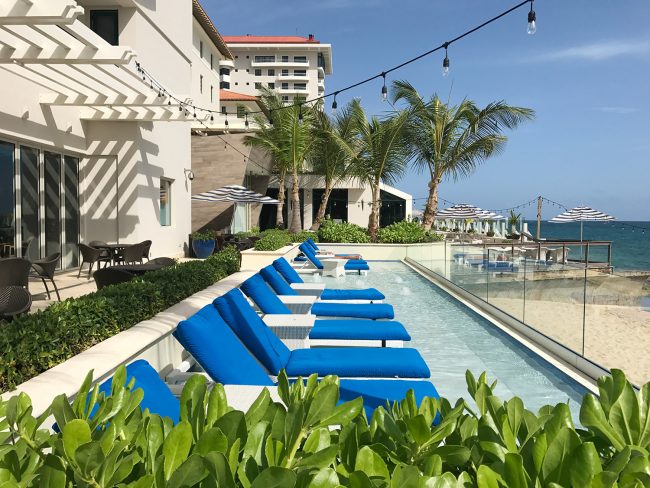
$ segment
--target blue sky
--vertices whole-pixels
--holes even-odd
[[[497,99],[537,110],[536,120],[508,134],[510,140],[504,153],[487,162],[466,180],[444,182],[440,195],[450,201],[473,203],[489,210],[510,207],[541,195],[570,206],[586,204],[612,214],[622,220],[650,220],[650,28],[650,0],[536,0],[538,31],[533,37],[526,34],[526,7],[450,47],[451,73],[446,79],[440,75],[443,55],[437,53],[392,74],[393,79],[408,79],[426,97],[435,92],[455,103],[466,97],[482,105]],[[457,0],[301,0],[242,0],[235,2],[202,1],[222,34],[289,35],[314,33],[317,39],[332,44],[334,74],[326,78],[327,93],[377,73],[436,46],[517,3],[513,1]],[[390,107],[380,101],[380,81],[349,91],[347,96],[360,98],[368,113],[381,114]],[[397,186],[417,197],[426,196],[426,177],[411,171]],[[551,218],[558,209],[544,208],[544,218]],[[524,210],[524,215],[532,217],[536,211],[534,206]],[[348,100],[339,96],[339,105]],[[420,209],[423,200],[415,201]]]

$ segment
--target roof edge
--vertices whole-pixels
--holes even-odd
[[[234,57],[223,38],[206,12],[199,1],[200,0],[193,0],[193,14],[196,19],[222,55],[227,59],[233,60]]]

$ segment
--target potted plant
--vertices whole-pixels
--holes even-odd
[[[517,214],[512,210],[510,210],[510,214],[508,218],[508,223],[510,226],[512,235],[517,235],[518,237],[518,231],[517,229],[520,223],[521,219],[521,214]]]
[[[494,224],[493,220],[490,219],[487,221],[488,225],[488,229],[487,234],[486,232],[487,237],[494,237],[495,233],[493,225]]]
[[[216,243],[216,235],[215,230],[209,229],[193,232],[191,236],[192,240],[192,248],[197,258],[201,259],[205,259],[211,255],[214,251]]]

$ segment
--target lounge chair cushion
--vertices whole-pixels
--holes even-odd
[[[304,281],[285,258],[281,257],[273,261],[273,265],[276,270],[280,273],[287,282],[291,284],[296,283],[304,283]]]
[[[264,279],[278,295],[299,295],[286,281],[278,272],[272,265],[268,265],[260,270],[260,274]]]
[[[395,401],[400,401],[405,398],[408,391],[413,389],[417,405],[420,405],[424,397],[440,398],[435,386],[430,381],[414,380],[385,380],[381,379],[369,380],[342,379],[340,382],[340,401],[344,402],[353,400],[360,396],[363,396],[364,408],[369,419],[375,409],[380,406],[386,406],[386,402],[392,403]],[[440,420],[438,415],[434,424]]]
[[[313,251],[307,244],[304,243],[299,246],[299,250],[308,258],[315,267],[319,269],[323,269],[323,263],[318,259]]]
[[[291,352],[262,320],[253,309],[239,289],[233,289],[221,297],[217,298],[214,303],[221,315],[241,341],[272,375],[276,375],[284,368],[289,359]],[[231,367],[241,368],[236,362],[227,365]]]
[[[298,349],[291,351],[290,357],[286,367],[287,376],[306,376],[316,373],[322,376],[331,374],[347,377],[373,377],[390,378],[394,377],[409,378],[430,378],[430,370],[417,350],[409,348],[362,348],[339,347],[335,348]]]
[[[250,354],[220,315],[213,304],[209,304],[187,320],[180,322],[174,334],[177,339],[183,346],[198,362],[213,380],[225,384],[258,385],[273,385],[264,369]]]
[[[347,303],[316,302],[312,306],[311,313],[318,316],[339,317],[346,317],[372,319],[394,319],[394,308],[389,304],[369,304]]]
[[[351,262],[347,261],[344,266],[344,269],[348,271],[368,271],[369,269],[369,265],[365,262]]]
[[[320,300],[382,300],[386,298],[380,291],[375,288],[369,288],[365,289],[325,289],[320,296]]]
[[[392,321],[381,321],[358,319],[350,320],[316,320],[314,326],[309,334],[310,339],[362,340],[390,340],[409,341],[411,338],[405,328],[400,322]]]
[[[148,409],[152,413],[165,417],[169,417],[175,424],[179,422],[180,418],[180,404],[169,388],[161,378],[156,370],[146,360],[137,360],[126,367],[126,384],[128,385],[133,377],[135,381],[133,389],[141,388],[144,392],[144,396],[140,404],[141,410]],[[99,390],[107,395],[111,395],[113,376],[100,385]]]
[[[312,238],[308,238],[305,242],[315,251],[319,250],[318,246]]]
[[[254,301],[261,311],[266,314],[292,314],[291,310],[284,304],[262,278],[260,274],[256,274],[243,282],[240,286],[243,292]]]

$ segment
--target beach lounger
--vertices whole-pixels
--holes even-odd
[[[426,378],[430,377],[429,369],[417,350],[409,348],[384,348],[340,347],[290,350],[271,330],[251,308],[240,290],[234,289],[215,300],[214,304],[219,313],[214,315],[210,322],[214,323],[216,329],[219,322],[216,315],[220,315],[238,337],[244,345],[267,370],[271,375],[278,375],[281,369],[285,369],[288,377],[305,376],[316,373],[320,376],[333,374],[343,377]],[[217,354],[214,349],[210,354]]]
[[[373,302],[377,302],[386,298],[379,290],[374,288],[360,289],[325,289],[324,286],[315,288],[319,293],[310,293],[322,300],[326,301],[331,300],[365,300]],[[303,295],[307,293],[300,293],[299,290],[291,286],[272,264],[260,269],[260,274],[264,279],[278,295]],[[283,258],[279,258],[286,262],[286,266],[294,276],[300,281],[294,283],[305,283],[300,277]],[[314,286],[310,289],[314,290]],[[311,288],[304,288],[308,290]]]
[[[316,255],[329,256],[345,259],[361,259],[360,254],[342,253],[335,253],[331,251],[325,250],[321,250],[312,238],[309,238],[304,242],[310,246]]]
[[[339,317],[373,319],[394,319],[394,309],[390,304],[378,303],[356,303],[313,301],[313,297],[289,295],[283,297],[285,301],[292,301],[301,305],[306,305],[306,311],[316,316]],[[262,312],[266,314],[291,314],[292,310],[283,301],[267,284],[260,274],[256,274],[243,282],[240,286],[243,292],[252,299]],[[298,303],[299,299],[305,299]]]
[[[323,262],[318,258],[310,247],[309,247],[304,243],[299,246],[299,250],[306,256],[307,260],[304,264],[309,263],[317,269],[322,271],[324,268]],[[357,271],[360,275],[362,271],[369,271],[369,266],[367,262],[363,260],[346,260],[344,264],[344,271]]]

